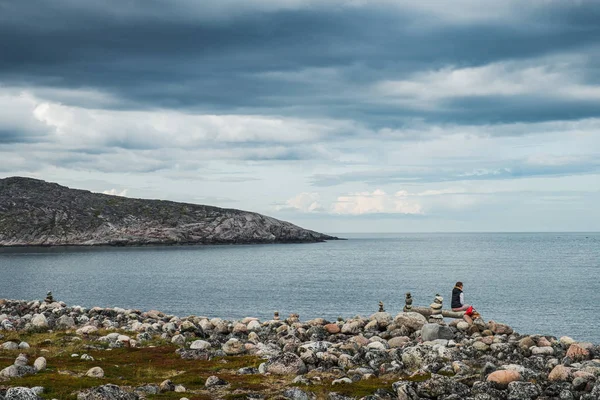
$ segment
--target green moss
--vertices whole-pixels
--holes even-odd
[[[37,332],[9,333],[4,340],[25,341],[31,345],[29,349],[0,352],[0,368],[11,365],[19,353],[26,353],[32,363],[35,358],[42,356],[47,359],[48,369],[40,373],[9,381],[12,386],[41,386],[45,387],[44,398],[76,399],[76,391],[111,383],[121,386],[139,386],[145,384],[159,384],[166,379],[170,379],[176,384],[183,384],[188,391],[185,396],[191,399],[211,399],[210,395],[195,392],[204,392],[205,379],[212,375],[218,375],[230,383],[231,390],[256,391],[268,390],[273,383],[273,379],[260,375],[237,375],[237,369],[244,367],[257,367],[263,360],[254,356],[221,357],[207,361],[183,360],[175,352],[176,346],[157,339],[158,346],[138,348],[118,348],[110,350],[100,350],[92,348],[101,344],[92,338],[85,338],[80,341],[72,341],[73,334],[64,332]],[[88,378],[84,376],[89,369],[96,366],[101,367],[106,375],[103,379]],[[178,399],[182,397],[181,393],[162,393],[148,398],[167,399]],[[72,353],[82,354],[86,353],[94,358],[94,361],[84,361],[77,357],[71,357]],[[108,332],[102,331],[98,335],[103,335]]]

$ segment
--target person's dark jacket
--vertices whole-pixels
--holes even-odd
[[[452,293],[452,297],[451,308],[460,308],[464,305],[461,302],[461,297],[462,291],[459,287],[454,287]]]

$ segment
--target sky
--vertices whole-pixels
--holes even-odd
[[[0,0],[0,177],[28,176],[101,193],[138,198],[155,198],[255,211],[322,232],[446,232],[597,231],[600,223],[600,3],[596,0],[304,0],[105,0],[85,3],[79,0]]]

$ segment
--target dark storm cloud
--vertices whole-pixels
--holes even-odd
[[[204,15],[201,1],[193,9],[198,15],[189,15],[164,1],[107,2],[106,7],[78,2],[34,0],[23,2],[0,0],[0,82],[17,86],[47,86],[72,89],[89,88],[113,94],[117,101],[104,107],[135,109],[168,108],[220,113],[257,113],[358,119],[370,127],[393,126],[411,118],[458,123],[477,123],[563,119],[597,116],[598,112],[590,100],[570,101],[549,98],[532,103],[527,96],[446,99],[444,108],[427,110],[377,102],[365,94],[365,89],[382,80],[408,80],[415,73],[449,66],[466,67],[513,60],[523,60],[555,54],[585,52],[593,55],[600,36],[599,7],[591,1],[571,8],[554,4],[522,12],[530,13],[525,22],[516,14],[503,19],[432,24],[422,13],[377,7],[347,8],[337,6],[254,12],[250,6],[235,14],[208,1]],[[314,81],[309,73],[305,79],[285,78],[285,73],[326,69],[336,72],[331,79]],[[581,77],[589,84],[598,83],[599,72],[586,63]],[[284,73],[283,77],[272,77],[273,72]]]

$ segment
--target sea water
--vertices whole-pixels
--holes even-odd
[[[195,315],[233,319],[251,316],[268,319],[278,310],[282,316],[297,312],[302,320],[319,317],[331,320],[359,315],[367,316],[377,311],[379,301],[383,301],[387,311],[394,315],[402,310],[405,293],[410,291],[414,299],[413,305],[428,306],[438,292],[444,297],[444,308],[449,308],[451,291],[456,281],[463,281],[466,302],[475,306],[485,319],[508,323],[520,333],[537,333],[557,336],[568,335],[577,339],[600,343],[600,330],[597,324],[600,302],[600,233],[480,233],[422,234],[337,234],[349,240],[310,244],[212,246],[60,248],[0,248],[0,298],[23,299],[43,299],[50,289],[56,298],[72,305],[131,308],[143,310],[155,309],[180,316]]]

